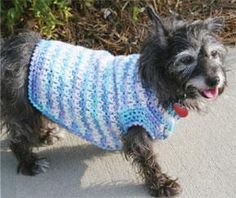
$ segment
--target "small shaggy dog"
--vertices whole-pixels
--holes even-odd
[[[153,30],[141,49],[140,54],[133,54],[126,56],[114,56],[105,50],[92,50],[79,46],[75,46],[58,41],[43,40],[34,32],[24,32],[2,42],[1,55],[1,108],[2,120],[11,138],[10,147],[19,162],[17,171],[25,175],[35,175],[46,171],[49,165],[45,158],[39,157],[32,151],[33,147],[51,143],[60,136],[59,130],[51,124],[56,123],[69,131],[102,148],[109,150],[122,150],[127,158],[132,159],[149,190],[151,195],[157,197],[178,195],[181,191],[180,185],[174,180],[162,172],[153,151],[153,141],[167,138],[173,130],[175,120],[187,116],[189,109],[201,110],[205,104],[217,98],[223,91],[227,81],[224,66],[226,51],[216,34],[223,27],[223,19],[219,17],[205,20],[192,22],[180,20],[175,16],[163,20],[148,6],[147,11],[153,25]]]

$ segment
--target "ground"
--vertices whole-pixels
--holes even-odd
[[[223,96],[218,99],[210,108],[206,113],[191,113],[188,118],[180,120],[177,126],[175,133],[166,141],[157,143],[156,148],[159,154],[160,161],[165,172],[178,178],[183,188],[183,192],[180,198],[231,198],[235,197],[236,191],[236,89],[236,48],[229,48],[229,55],[227,61],[227,67],[231,70],[228,74],[228,86]],[[51,166],[47,173],[33,177],[25,176],[16,174],[16,169],[17,163],[7,146],[6,140],[1,136],[1,198],[56,198],[94,198],[143,198],[150,197],[142,184],[141,180],[136,176],[134,168],[124,158],[119,152],[109,153],[99,149],[94,146],[86,144],[76,137],[68,134],[64,140],[52,146],[38,150],[40,155],[47,156],[50,161]]]

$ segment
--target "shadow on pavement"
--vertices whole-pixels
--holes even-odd
[[[142,185],[134,184],[129,184],[128,182],[120,181],[116,181],[108,183],[97,183],[93,184],[93,181],[91,181],[88,187],[81,186],[81,180],[85,173],[88,166],[86,161],[91,160],[95,162],[94,158],[98,157],[101,158],[112,154],[106,151],[104,151],[92,145],[80,145],[76,146],[55,148],[38,152],[40,156],[47,157],[50,163],[50,167],[47,173],[35,176],[36,177],[25,176],[16,173],[17,161],[11,152],[4,146],[1,152],[1,197],[6,198],[34,197],[35,198],[48,197],[46,198],[55,197],[59,198],[62,197],[66,197],[70,198],[79,197],[83,198],[88,197],[108,198],[115,197],[133,197],[137,191],[141,191],[140,196],[146,194],[145,190]],[[91,166],[96,166],[97,165],[90,162]],[[24,191],[19,193],[19,189],[24,189]],[[92,180],[92,176],[90,176]]]

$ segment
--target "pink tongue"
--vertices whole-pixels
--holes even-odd
[[[203,94],[208,98],[214,98],[218,96],[218,88],[216,87],[214,88],[203,91]]]

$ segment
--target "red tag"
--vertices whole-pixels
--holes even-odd
[[[188,113],[188,110],[183,106],[182,106],[178,103],[174,103],[173,107],[176,113],[181,117],[187,117]]]

